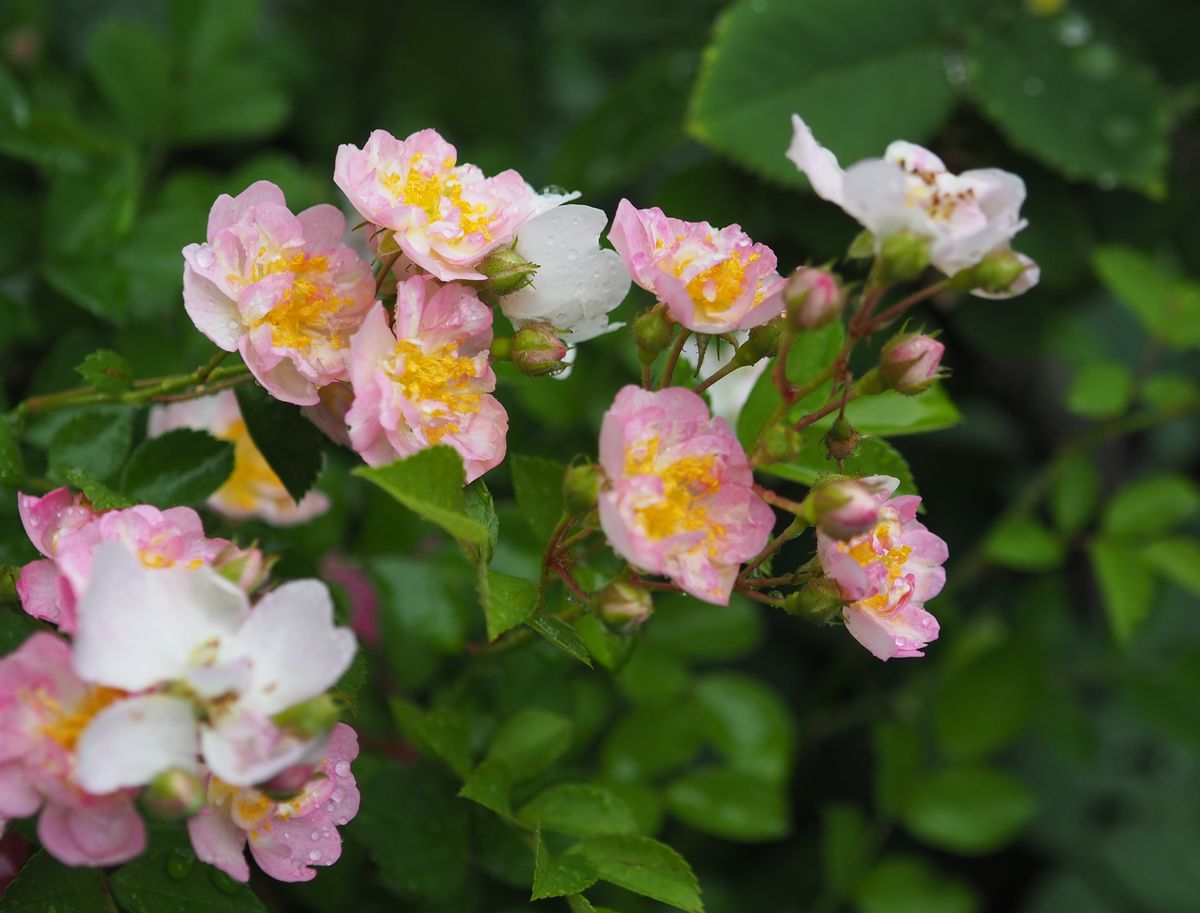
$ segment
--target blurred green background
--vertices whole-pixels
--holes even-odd
[[[838,257],[856,232],[848,217],[813,197],[783,155],[794,109],[847,164],[901,137],[931,146],[953,170],[996,165],[1027,180],[1029,228],[1016,241],[1042,265],[1042,285],[1015,301],[940,298],[918,316],[947,343],[948,389],[964,415],[958,427],[899,441],[927,505],[926,523],[951,544],[950,586],[932,605],[943,631],[924,661],[876,663],[844,633],[766,610],[663,604],[619,675],[588,670],[544,646],[477,666],[463,656],[481,628],[465,564],[409,515],[348,478],[349,455],[333,456],[322,482],[336,509],[304,530],[239,529],[284,554],[284,573],[306,573],[332,547],[364,559],[382,590],[388,646],[372,663],[356,721],[372,756],[358,766],[365,802],[341,863],[306,887],[254,886],[273,910],[505,911],[526,909],[532,857],[501,820],[453,796],[458,785],[414,754],[389,721],[383,694],[470,706],[475,736],[518,708],[543,707],[574,721],[570,747],[556,770],[606,783],[696,868],[710,913],[1190,913],[1200,908],[1200,391],[1200,119],[1200,5],[1176,0],[744,0],[409,2],[3,0],[0,6],[0,362],[6,400],[78,384],[72,368],[98,346],[119,350],[141,376],[185,371],[211,351],[181,310],[181,246],[202,239],[212,198],[266,177],[283,186],[294,209],[340,198],[330,179],[335,149],[381,127],[399,136],[432,125],[488,172],[515,166],[534,186],[563,185],[611,213],[621,195],[683,218],[740,223],[790,266]],[[572,378],[558,383],[502,375],[500,393],[513,418],[512,451],[562,460],[593,451],[600,415],[638,367],[628,340],[612,336],[585,346]],[[86,454],[53,420],[33,429],[49,474],[75,459],[101,480],[119,469],[144,420],[117,410]],[[496,566],[516,572],[538,554],[503,467],[488,477],[507,533]],[[15,516],[13,488],[1,488],[0,562],[32,558]],[[667,909],[614,888],[593,898],[624,913]],[[718,762],[737,788],[717,788],[701,774]],[[160,908],[117,895],[132,913]],[[562,899],[532,905],[565,912]]]

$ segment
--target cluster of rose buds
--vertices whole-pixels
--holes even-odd
[[[70,865],[112,865],[131,859],[146,847],[146,829],[141,813],[186,820],[196,854],[240,881],[249,879],[246,844],[262,870],[282,881],[306,880],[340,856],[339,827],[356,815],[359,796],[349,767],[358,750],[354,730],[337,722],[338,707],[330,690],[349,666],[357,647],[351,630],[333,625],[333,603],[325,585],[315,580],[291,581],[270,589],[263,555],[205,535],[199,515],[185,506],[162,511],[147,505],[101,512],[63,487],[42,497],[18,496],[20,515],[30,539],[43,557],[22,567],[17,590],[27,613],[58,626],[58,633],[38,632],[0,663],[0,821],[38,814],[38,838],[52,855]]]

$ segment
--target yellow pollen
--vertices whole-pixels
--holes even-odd
[[[347,341],[342,334],[330,332],[329,318],[351,303],[349,299],[337,297],[326,275],[329,265],[326,257],[297,253],[287,256],[268,257],[266,247],[260,248],[248,280],[232,274],[228,278],[232,281],[253,283],[276,273],[289,272],[293,274],[293,283],[271,310],[254,323],[255,327],[266,324],[271,327],[272,341],[275,345],[303,349],[310,347],[314,337],[326,337],[334,349],[345,347]]]
[[[880,555],[874,551],[873,544],[876,540],[887,546],[891,539],[887,522],[880,524],[873,533],[863,537],[861,541],[849,547],[841,545],[841,549],[862,566],[878,563],[883,565],[887,574],[887,587],[881,593],[859,600],[857,604],[870,609],[878,614],[883,614],[890,602],[892,585],[904,575],[905,566],[912,552],[911,546],[890,546]]]
[[[686,288],[700,314],[709,317],[717,317],[729,308],[742,294],[746,280],[744,267],[759,258],[759,254],[753,253],[743,259],[739,253],[733,253],[724,260],[699,274],[687,283]],[[759,304],[764,296],[759,288],[755,295],[754,304]],[[687,264],[683,263],[678,266],[681,271]]]
[[[429,174],[411,166],[406,174],[392,172],[381,176],[380,181],[389,192],[403,201],[405,205],[416,206],[423,210],[431,221],[449,221],[442,214],[442,201],[447,200],[457,212],[459,224],[464,235],[481,234],[487,243],[492,240],[490,229],[491,217],[486,204],[480,203],[471,204],[463,199],[463,189],[461,181],[454,172],[455,160],[447,157],[442,163],[441,170]],[[414,165],[423,157],[418,153],[413,156]]]
[[[125,691],[101,686],[91,686],[78,703],[69,710],[65,710],[58,700],[41,689],[34,692],[33,698],[49,713],[50,719],[40,728],[43,734],[67,751],[74,751],[80,736],[95,716],[112,703],[125,695]]]
[[[216,496],[238,508],[249,511],[256,509],[264,499],[293,503],[277,474],[273,471],[250,437],[245,423],[241,418],[227,426],[217,437],[234,443],[234,468],[231,475],[218,491]]]
[[[706,496],[716,491],[720,484],[715,474],[715,456],[710,454],[702,456],[685,456],[660,468],[655,465],[660,441],[655,438],[645,443],[645,453],[639,454],[631,450],[626,451],[625,475],[656,475],[663,483],[663,492],[661,498],[650,504],[638,507],[636,511],[642,531],[650,540],[659,540],[683,533],[703,529],[707,531],[704,541],[695,546],[712,545],[725,531],[720,524],[712,520],[701,501]]]
[[[448,420],[437,426],[425,428],[426,438],[435,443],[448,433],[456,432],[461,428],[454,418],[477,412],[481,409],[482,394],[473,388],[476,371],[474,359],[455,354],[455,346],[447,345],[432,351],[426,351],[413,341],[405,339],[397,342],[394,350],[397,362],[404,361],[391,374],[392,380],[402,388],[406,397],[414,403],[438,403]]]

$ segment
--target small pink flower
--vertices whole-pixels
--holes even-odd
[[[753,490],[753,476],[744,452],[724,420],[711,418],[703,399],[692,391],[673,387],[652,393],[630,385],[621,390],[603,420],[600,438],[600,462],[607,480],[599,499],[600,523],[613,548],[633,565],[648,572],[669,577],[690,595],[717,604],[727,604],[740,565],[757,554],[766,544],[774,524],[774,513]]]
[[[351,341],[351,381],[355,398],[346,415],[351,443],[370,466],[385,464],[436,444],[448,444],[461,454],[468,483],[503,461],[508,423],[506,411],[490,393],[495,389],[495,376],[488,362],[492,335],[492,313],[470,288],[457,284],[441,286],[423,277],[414,277],[398,285],[396,309],[392,328],[382,304],[375,306]]]
[[[232,475],[208,500],[208,507],[232,519],[256,517],[276,526],[289,526],[305,522],[326,512],[329,507],[329,498],[320,491],[312,490],[297,505],[250,437],[233,392],[226,390],[213,396],[152,408],[149,417],[148,432],[153,438],[177,427],[206,431],[219,439],[234,443],[234,469]]]
[[[37,833],[41,842],[54,857],[71,866],[102,866],[119,864],[143,852],[147,840],[144,825],[133,804],[133,793],[124,789],[98,795],[84,791],[75,778],[78,739],[95,716],[123,696],[122,691],[86,684],[72,672],[70,646],[50,633],[36,633],[10,656],[0,659],[0,820],[30,816],[41,810]]]
[[[948,555],[946,543],[915,519],[920,497],[913,496],[890,497],[899,483],[895,478],[875,477],[865,480],[875,488],[879,507],[879,523],[873,530],[848,541],[838,541],[818,531],[818,556],[825,574],[836,582],[848,604],[843,608],[843,617],[851,635],[879,659],[922,656],[925,647],[939,636],[939,623],[923,606],[941,590],[945,581],[944,563]]]
[[[903,141],[892,142],[881,159],[867,159],[843,170],[832,152],[818,143],[807,124],[798,115],[793,115],[793,139],[786,156],[807,176],[816,195],[839,206],[874,234],[877,244],[891,235],[907,230],[929,242],[929,258],[934,267],[950,276],[975,265],[991,252],[1006,248],[1013,237],[1028,224],[1019,214],[1027,192],[1020,176],[995,168],[970,170],[959,175],[948,172],[940,158],[925,148]],[[1037,277],[1031,272],[1026,280],[1031,286]]]
[[[737,224],[717,229],[705,222],[694,223],[668,217],[658,208],[638,210],[627,200],[621,200],[608,236],[634,281],[664,302],[672,319],[695,332],[719,334],[760,325],[777,316],[783,310],[783,299],[775,294],[785,283],[776,271],[776,257],[768,246],[754,242]]]
[[[358,812],[360,797],[350,764],[358,755],[357,736],[352,728],[340,723],[335,726],[326,745],[324,756],[312,775],[295,796],[278,802],[257,789],[233,787],[213,777],[208,784],[208,804],[187,824],[195,855],[239,881],[248,881],[250,873],[244,854],[247,843],[258,866],[268,875],[283,882],[310,881],[316,874],[312,866],[331,866],[341,855],[341,839],[337,828],[348,823]]]
[[[18,508],[32,541],[47,557],[24,566],[17,587],[24,608],[29,614],[56,624],[64,633],[74,633],[76,625],[75,604],[90,580],[94,553],[102,542],[115,541],[127,544],[147,567],[197,566],[214,563],[219,556],[230,559],[236,556],[227,540],[205,538],[200,516],[191,508],[179,507],[162,511],[148,504],[96,514],[66,488],[60,488],[41,498],[18,494]]]
[[[365,220],[390,230],[397,246],[410,261],[443,281],[485,279],[475,267],[490,251],[512,241],[520,224],[569,197],[539,196],[514,169],[487,178],[477,166],[457,163],[458,151],[434,130],[426,128],[401,141],[382,129],[374,131],[362,149],[349,144],[338,147],[333,180]]]
[[[322,204],[295,215],[287,208],[282,191],[270,182],[260,180],[235,197],[220,196],[211,209],[206,243],[185,246],[184,297],[186,310],[198,329],[225,351],[239,351],[255,378],[276,398],[303,406],[317,403],[317,388],[346,377],[348,340],[374,298],[374,281],[369,266],[342,242],[346,220],[334,206]]]

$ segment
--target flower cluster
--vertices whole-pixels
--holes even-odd
[[[158,813],[194,815],[189,825],[197,855],[244,882],[250,875],[241,851],[248,840],[260,867],[281,881],[313,878],[311,865],[335,862],[341,846],[334,826],[346,823],[357,809],[357,792],[348,766],[358,751],[351,729],[335,724],[336,706],[329,691],[349,666],[356,649],[353,633],[334,624],[332,600],[325,585],[315,580],[290,581],[251,599],[266,583],[261,554],[205,537],[198,515],[186,507],[160,511],[148,505],[98,512],[80,497],[62,488],[41,498],[19,495],[22,518],[34,544],[46,556],[23,567],[19,592],[26,612],[58,624],[60,633],[38,632],[0,663],[0,821],[40,813],[37,834],[48,851],[68,865],[110,865],[130,859],[145,849],[146,831],[137,802]]]

